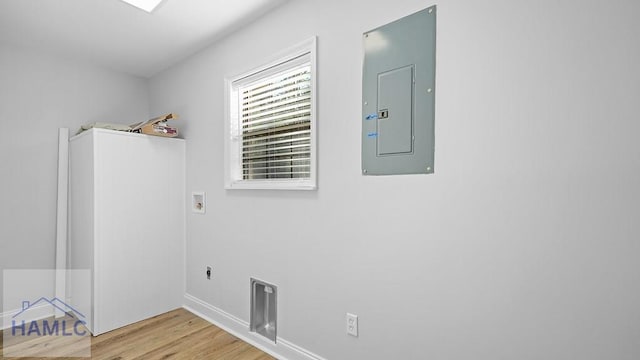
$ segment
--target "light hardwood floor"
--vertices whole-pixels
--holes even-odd
[[[219,359],[230,360],[270,360],[274,358],[256,348],[225,332],[219,328],[183,309],[178,309],[173,311],[91,338],[91,359],[113,360],[144,359],[196,359],[215,360]],[[40,359],[45,360],[50,358],[31,357],[19,359]],[[2,336],[0,336],[0,355],[3,348]],[[56,358],[58,359],[79,359],[75,358]]]

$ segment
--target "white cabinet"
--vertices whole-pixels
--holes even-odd
[[[90,294],[83,293],[68,280],[67,299],[72,302],[74,297],[90,297],[91,313],[86,319],[90,331],[96,335],[181,307],[184,285],[185,193],[185,142],[181,139],[173,139],[99,129],[92,129],[72,138],[70,142],[70,215],[68,263],[70,269],[90,269],[92,281]]]

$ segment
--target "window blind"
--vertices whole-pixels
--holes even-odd
[[[244,180],[261,179],[310,178],[311,167],[311,65],[304,65],[272,76],[239,88],[240,104],[240,117],[242,176]]]

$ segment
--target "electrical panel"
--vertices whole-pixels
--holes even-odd
[[[363,73],[362,136],[362,172],[366,175],[420,174],[434,173],[434,154],[435,80],[436,16],[436,5],[423,10],[363,34],[364,50]]]

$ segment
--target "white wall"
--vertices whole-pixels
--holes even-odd
[[[73,135],[81,124],[97,121],[123,123],[130,123],[147,119],[149,114],[147,80],[122,74],[92,65],[0,44],[0,152],[2,160],[0,166],[2,176],[0,182],[0,269],[52,269],[55,265],[56,208],[58,128],[69,127]],[[3,284],[0,275],[0,289]]]
[[[636,18],[640,5],[637,1],[451,1],[438,2],[436,169],[435,175],[368,177],[360,175],[361,33],[432,4],[416,0],[372,1],[324,1],[296,0],[150,81],[151,113],[178,112],[182,117],[181,130],[187,140],[187,191],[207,191],[207,215],[187,214],[187,293],[242,320],[249,320],[249,278],[253,276],[279,285],[279,337],[329,359],[636,359],[640,357],[640,173],[639,109],[640,89],[640,23]],[[319,188],[318,192],[228,191],[223,190],[223,78],[261,64],[262,58],[316,34],[319,39]],[[345,335],[345,312],[360,316],[360,338]],[[213,280],[205,280],[205,265],[213,265]]]

